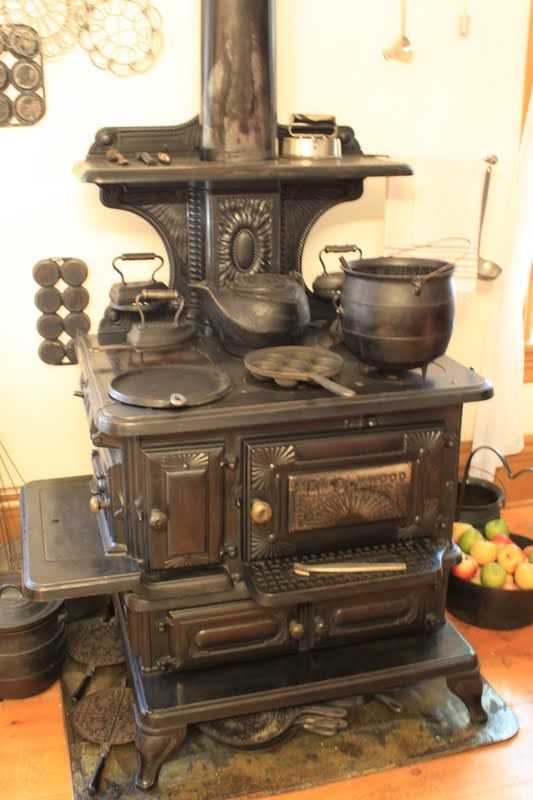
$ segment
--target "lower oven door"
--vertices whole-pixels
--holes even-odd
[[[389,592],[377,592],[365,594],[352,598],[317,604],[312,607],[310,630],[312,648],[338,644],[345,640],[353,641],[374,639],[424,628],[427,591],[404,592],[396,590]]]
[[[163,659],[163,664],[177,669],[194,667],[211,663],[237,661],[259,658],[297,650],[303,627],[299,621],[297,606],[278,609],[265,609],[248,600],[194,609],[183,609],[167,612],[165,625],[168,637],[168,657]]]

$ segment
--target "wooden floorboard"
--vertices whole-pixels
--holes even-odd
[[[533,789],[533,626],[514,631],[493,631],[476,628],[456,621],[457,625],[478,652],[484,676],[513,708],[520,721],[520,731],[514,739],[508,742],[411,766],[276,796],[280,800],[389,800],[532,800]],[[59,685],[55,685],[37,698],[0,702],[0,800],[72,800],[69,763],[63,723]],[[519,506],[506,510],[504,514],[514,532],[533,537],[533,514],[530,506]]]

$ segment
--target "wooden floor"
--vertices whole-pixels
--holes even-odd
[[[489,631],[458,623],[459,628],[477,650],[485,677],[514,709],[520,721],[520,733],[509,742],[466,753],[433,760],[419,765],[334,783],[308,790],[279,795],[278,800],[368,800],[404,800],[531,800],[533,796],[533,626],[510,632]],[[63,723],[59,687],[55,685],[43,695],[25,700],[0,702],[0,800],[71,800],[70,772]],[[513,531],[533,538],[533,513],[530,506],[519,506],[504,512]]]

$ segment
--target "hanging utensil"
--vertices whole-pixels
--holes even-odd
[[[462,10],[458,20],[458,32],[460,36],[465,37],[469,36],[470,30],[471,18],[468,9],[468,0],[464,0]]]
[[[388,48],[383,50],[383,55],[386,60],[396,60],[405,63],[410,62],[413,57],[413,49],[410,41],[406,34],[407,0],[400,0],[400,18],[401,28],[400,35],[396,41]]]
[[[319,347],[287,346],[261,349],[253,351],[247,354],[244,359],[245,366],[252,375],[260,380],[271,378],[280,386],[286,388],[293,388],[300,382],[315,383],[333,394],[345,398],[351,398],[356,397],[356,392],[329,379],[328,377],[339,373],[343,364],[343,358],[339,355]]]
[[[483,228],[486,209],[488,198],[492,167],[499,161],[495,155],[491,155],[484,159],[486,165],[482,195],[477,251],[478,255],[478,266],[477,275],[480,280],[494,280],[501,274],[502,268],[493,261],[483,258],[480,253],[480,248]]]

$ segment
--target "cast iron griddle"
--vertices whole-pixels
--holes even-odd
[[[203,405],[219,399],[228,393],[232,387],[230,379],[224,372],[209,367],[181,365],[145,366],[144,367],[122,373],[112,380],[108,394],[114,399],[129,405],[151,408],[174,408]]]

